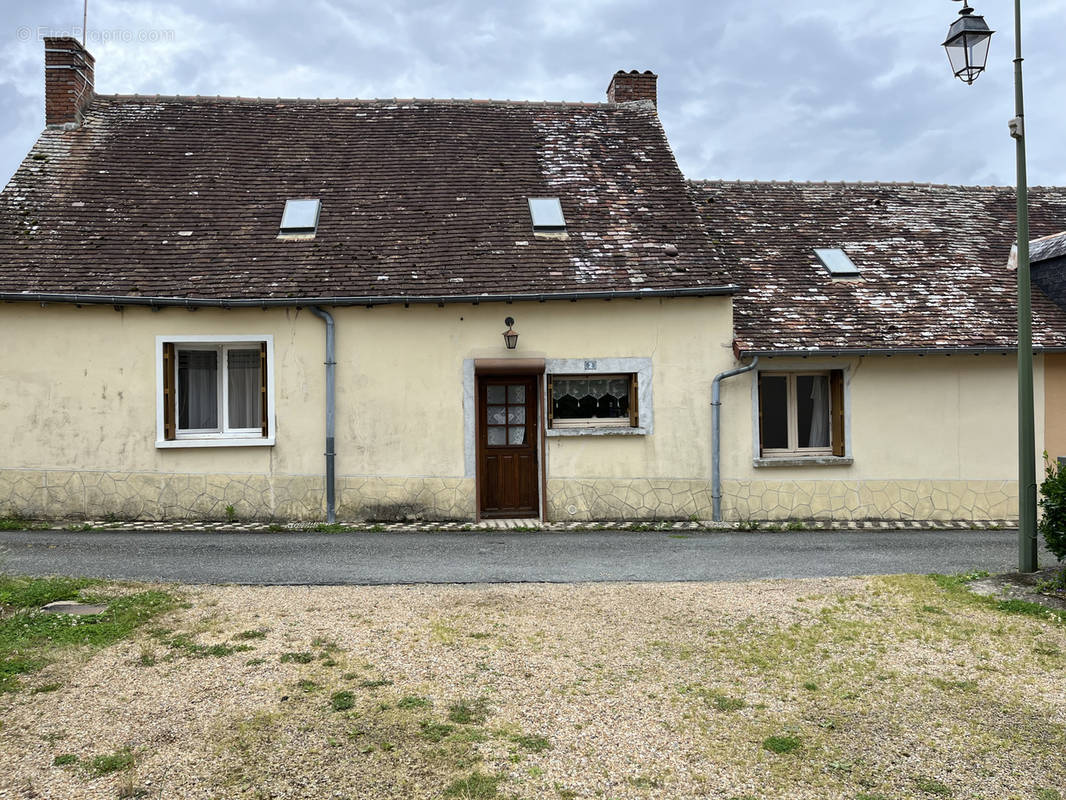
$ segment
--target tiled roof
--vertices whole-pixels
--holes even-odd
[[[1013,188],[901,184],[780,183],[699,181],[690,184],[711,237],[718,243],[742,291],[734,299],[735,349],[748,354],[784,351],[1006,348],[1016,347],[1016,272],[1006,266],[1015,235],[1015,194]],[[1031,240],[1066,230],[1066,188],[1030,189]],[[1034,286],[1034,345],[1066,348],[1066,314]],[[832,279],[813,253],[815,248],[842,248],[861,271],[861,280]]]
[[[372,101],[252,100],[184,97],[96,96],[77,130],[46,129],[0,197],[0,293],[66,293],[195,298],[316,298],[696,289],[730,284],[705,234],[651,103],[586,104],[408,100]],[[318,197],[322,203],[317,236],[309,242],[276,239],[285,199]],[[560,196],[568,225],[567,238],[534,237],[526,197]]]
[[[1046,236],[1030,242],[1030,258],[1031,262],[1061,258],[1066,256],[1066,232]]]

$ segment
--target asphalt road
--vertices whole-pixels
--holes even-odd
[[[727,581],[903,573],[954,573],[980,569],[996,572],[1017,569],[1016,531],[926,531],[738,533],[590,532],[339,533],[37,532],[0,532],[0,573],[37,575],[58,574],[186,583],[325,584],[641,581]],[[1051,557],[1043,552],[1040,562],[1049,564]]]

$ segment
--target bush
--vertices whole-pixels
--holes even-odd
[[[1039,505],[1043,513],[1038,524],[1038,529],[1043,535],[1047,549],[1057,557],[1060,562],[1066,558],[1066,472],[1059,463],[1048,459],[1045,451],[1045,479],[1040,488],[1041,497]]]

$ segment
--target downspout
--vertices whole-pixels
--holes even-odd
[[[332,524],[336,521],[335,498],[335,348],[334,321],[329,313],[318,307],[312,306],[309,311],[325,321],[326,327],[326,443],[326,478],[327,522]]]
[[[759,357],[755,356],[751,364],[738,368],[720,373],[713,379],[712,386],[712,493],[713,521],[718,522],[722,521],[721,501],[722,497],[720,466],[720,443],[721,439],[720,430],[720,384],[722,380],[753,370],[758,365]]]

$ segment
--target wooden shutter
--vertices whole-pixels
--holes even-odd
[[[546,409],[547,427],[550,429],[553,425],[553,409],[554,405],[553,398],[553,380],[552,375],[548,374],[546,377]]]
[[[757,392],[758,390],[758,415],[759,437],[759,457],[763,456],[764,447],[763,443],[764,439],[763,424],[763,403],[762,380],[762,375],[756,372],[756,379],[758,383]]]
[[[174,344],[166,341],[163,345],[163,400],[164,440],[174,440],[176,436],[176,390],[175,369],[176,361]]]
[[[268,404],[268,399],[267,388],[268,384],[267,375],[267,344],[261,341],[260,346],[260,398],[261,420],[261,432],[263,437],[267,437],[269,433]]]
[[[845,453],[845,420],[844,397],[844,383],[842,370],[830,370],[830,402],[831,424],[831,443],[833,455],[843,457]]]
[[[629,426],[635,428],[639,426],[638,393],[638,376],[632,373],[629,377]]]

